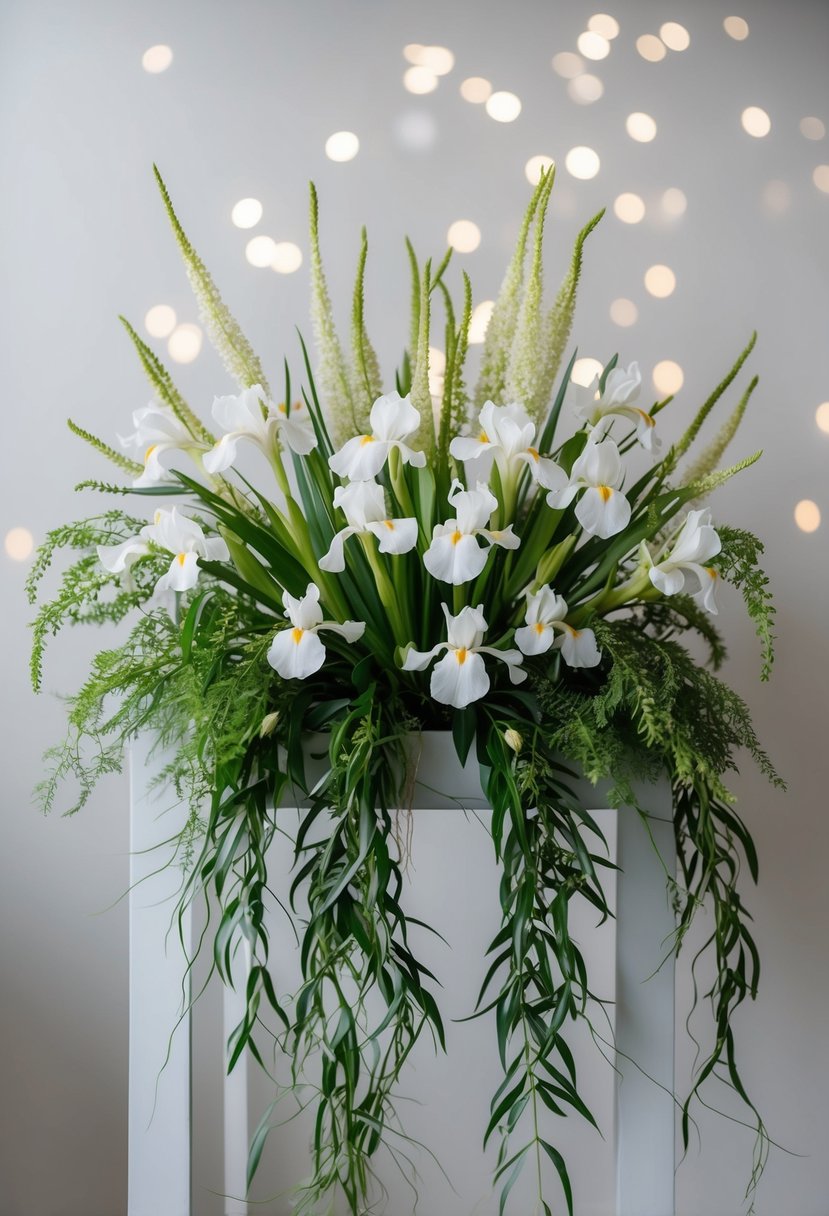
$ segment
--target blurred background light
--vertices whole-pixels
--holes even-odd
[[[573,52],[565,51],[560,52],[553,56],[552,61],[553,70],[561,77],[567,79],[571,79],[577,76],[583,72],[585,67],[583,59],[577,54]]]
[[[818,428],[825,433],[829,434],[829,401],[820,404],[815,411],[815,418]]]
[[[185,323],[178,326],[169,337],[167,349],[170,356],[176,362],[186,364],[194,361],[198,356],[201,350],[203,341],[202,331],[197,325],[190,323]]]
[[[602,13],[591,16],[587,23],[587,29],[592,32],[596,33],[608,40],[613,40],[618,36],[620,29],[618,21],[611,15]]]
[[[261,220],[263,213],[263,208],[261,203],[258,199],[250,197],[239,200],[234,205],[231,212],[231,218],[234,225],[241,229],[247,229],[253,227]]]
[[[487,329],[493,312],[495,300],[483,300],[473,310],[470,321],[468,340],[470,344],[480,344],[484,342]]]
[[[648,114],[641,112],[633,112],[626,118],[626,129],[629,136],[637,142],[650,142],[656,137],[657,127],[655,120]]]
[[[824,193],[829,193],[829,164],[820,164],[814,170],[812,176],[813,181],[818,190]]]
[[[438,86],[439,78],[430,68],[420,65],[416,65],[409,68],[404,72],[403,79],[404,87],[410,92],[417,95],[423,95],[433,92]]]
[[[645,216],[645,204],[642,198],[634,193],[621,193],[615,200],[613,206],[615,215],[622,221],[629,224],[639,223]]]
[[[465,101],[475,104],[485,103],[492,93],[492,87],[490,81],[485,78],[476,76],[464,79],[460,86],[460,92]]]
[[[352,160],[357,154],[359,150],[359,139],[356,134],[350,131],[338,131],[327,138],[325,145],[325,154],[331,160],[337,162],[346,162]]]
[[[530,158],[525,165],[525,175],[530,184],[537,185],[540,180],[542,171],[549,169],[554,163],[553,158],[543,154],[539,154]]]
[[[438,130],[436,120],[431,114],[421,110],[410,110],[398,116],[394,123],[394,131],[397,141],[402,147],[412,151],[426,151],[432,148],[437,140]]]
[[[739,41],[745,40],[749,34],[749,26],[746,20],[738,16],[729,16],[724,19],[723,24],[726,33],[733,39]]]
[[[763,189],[761,198],[764,210],[771,215],[780,215],[786,212],[791,204],[791,189],[786,182],[778,179],[773,179],[766,183]]]
[[[749,106],[742,111],[741,122],[743,129],[750,135],[756,138],[766,137],[771,128],[771,121],[766,111],[760,107],[754,106]]]
[[[609,55],[611,47],[607,38],[588,29],[580,34],[577,40],[578,51],[586,58],[596,61],[604,59]]]
[[[640,56],[648,62],[658,62],[666,58],[667,50],[663,42],[656,35],[650,34],[645,34],[638,37],[636,41],[636,48]]]
[[[578,104],[590,104],[600,99],[604,92],[604,85],[600,78],[592,74],[585,73],[568,81],[567,90],[569,97]]]
[[[817,504],[813,500],[805,499],[797,503],[794,510],[794,517],[797,527],[802,531],[808,533],[814,532],[819,528],[821,521],[821,513]]]
[[[658,393],[667,395],[674,394],[681,389],[684,382],[684,374],[680,365],[673,360],[663,360],[656,364],[653,370],[653,383]]]
[[[668,266],[661,264],[655,264],[648,268],[644,276],[644,282],[647,292],[657,298],[666,298],[672,294],[676,285],[676,278],[674,273]]]
[[[617,325],[624,328],[634,325],[638,318],[638,309],[634,302],[626,298],[618,298],[613,301],[610,306],[610,316],[612,321]]]
[[[570,175],[578,179],[589,180],[596,176],[600,168],[600,159],[598,155],[592,148],[585,146],[576,146],[568,151],[565,160],[565,166]]]
[[[157,338],[165,338],[172,332],[176,324],[176,312],[170,305],[160,304],[150,308],[145,315],[144,321],[145,329],[150,336]]]
[[[800,120],[799,127],[801,134],[806,138],[810,140],[820,140],[824,138],[826,131],[825,123],[819,118],[812,116],[807,116]]]
[[[679,52],[686,50],[690,44],[690,36],[686,28],[677,22],[670,21],[663,24],[660,28],[659,35],[664,44],[672,51]]]
[[[477,249],[481,241],[481,235],[480,228],[473,221],[462,219],[451,223],[447,233],[447,241],[450,246],[460,253],[470,253]]]
[[[142,55],[142,66],[147,73],[158,74],[167,70],[173,61],[173,52],[171,48],[163,43],[149,47]]]
[[[33,553],[34,541],[32,533],[26,527],[14,527],[7,532],[4,539],[4,546],[6,554],[14,561],[24,561]]]
[[[275,272],[283,274],[292,274],[302,266],[303,256],[301,249],[295,243],[288,241],[283,241],[275,243],[273,255],[270,265]]]
[[[507,91],[498,91],[491,94],[486,102],[486,110],[490,117],[499,122],[504,123],[512,122],[519,116],[522,107],[520,99],[514,93]]]
[[[597,359],[590,357],[583,357],[574,362],[571,378],[575,383],[585,387],[589,386],[596,376],[600,376],[603,370],[603,364]]]
[[[661,206],[664,214],[672,218],[677,218],[683,214],[687,207],[687,200],[686,196],[682,190],[676,187],[672,187],[665,190],[661,197]]]
[[[248,241],[245,250],[246,259],[253,266],[259,268],[269,267],[273,261],[276,249],[276,242],[268,235],[257,235]]]

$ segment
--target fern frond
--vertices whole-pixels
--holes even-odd
[[[735,587],[742,593],[747,613],[754,624],[756,633],[760,640],[762,653],[761,679],[765,681],[769,679],[774,658],[774,626],[775,610],[769,586],[769,580],[758,562],[764,552],[764,545],[755,535],[748,531],[727,526],[718,526],[718,532],[722,546],[721,552],[712,563],[719,573],[721,578]]]

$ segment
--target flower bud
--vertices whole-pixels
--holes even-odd
[[[513,728],[509,728],[504,731],[504,740],[508,747],[515,752],[516,756],[520,752],[523,746],[523,739],[520,733]]]
[[[259,738],[263,739],[273,734],[280,719],[280,713],[276,711],[268,714],[264,717],[260,725],[259,732]]]

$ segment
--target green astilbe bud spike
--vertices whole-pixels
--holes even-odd
[[[479,409],[489,399],[497,403],[503,398],[507,368],[521,300],[521,293],[524,277],[524,265],[528,236],[544,186],[545,178],[542,177],[532,195],[523,219],[516,246],[497,297],[487,329],[482,358],[481,370],[474,394],[474,404]]]
[[[429,385],[430,298],[431,284],[431,261],[427,260],[423,269],[418,313],[419,317],[418,338],[412,377],[411,402],[420,413],[421,423],[418,433],[418,445],[425,450],[432,451],[435,441],[435,433],[431,395]]]
[[[143,471],[143,466],[137,462],[130,459],[122,453],[111,447],[91,433],[85,430],[68,418],[67,425],[72,433],[83,440],[125,472],[134,477],[140,476]]]
[[[214,348],[235,380],[245,389],[259,383],[269,397],[270,392],[259,360],[241,329],[225,304],[212,278],[187,237],[173,208],[169,193],[157,167],[153,166],[156,179],[199,309],[200,317]]]
[[[683,476],[683,481],[690,484],[700,481],[714,471],[719,464],[725,451],[733,438],[742,420],[750,398],[760,379],[755,376],[726,422],[721,428],[715,438]]]
[[[552,167],[542,178],[543,187],[539,197],[536,212],[533,257],[517,320],[506,373],[505,396],[507,400],[521,402],[532,416],[538,417],[548,401],[540,399],[544,371],[542,337],[541,333],[543,293],[543,240],[546,215],[556,170]]]
[[[695,482],[686,483],[685,489],[693,489],[695,499],[699,499],[708,495],[725,483],[732,477],[757,462],[763,454],[761,449],[726,469],[710,473]]]
[[[413,366],[415,361],[419,334],[421,285],[419,265],[414,248],[408,236],[405,241],[410,269],[411,294],[410,307],[410,327],[408,353],[410,362]]]
[[[125,317],[120,315],[119,319],[124,326],[135,348],[148,379],[159,401],[171,410],[195,439],[211,445],[216,439],[187,404],[167,370],[149,346],[144,342]]]
[[[469,346],[469,335],[472,313],[472,294],[471,281],[467,273],[463,271],[464,297],[464,304],[455,352],[452,374],[451,425],[454,433],[459,434],[466,419],[469,401],[463,374]]]
[[[321,397],[327,412],[335,444],[339,445],[359,428],[352,396],[350,375],[335,326],[332,307],[322,262],[319,239],[319,213],[317,193],[314,184],[310,183],[311,310],[312,324],[319,362],[317,377]]]
[[[365,226],[361,234],[361,246],[353,297],[352,316],[352,392],[355,415],[359,431],[367,430],[369,412],[372,404],[382,393],[382,380],[377,356],[366,330],[365,321],[364,280],[368,246]]]
[[[571,335],[578,289],[583,261],[583,251],[586,240],[604,216],[606,209],[602,209],[579,232],[574,247],[569,269],[560,287],[555,301],[549,312],[543,328],[543,370],[540,378],[537,395],[536,415],[540,418],[550,400],[563,357]]]
[[[690,447],[706,419],[717,402],[736,377],[755,345],[757,336],[754,331],[747,345],[738,357],[732,368],[704,403],[683,436],[667,455],[663,462],[663,470],[667,474],[675,469],[680,459]]]

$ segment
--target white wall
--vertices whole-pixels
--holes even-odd
[[[729,680],[749,699],[761,734],[789,783],[789,795],[774,794],[748,765],[736,783],[761,855],[761,887],[749,896],[764,964],[760,999],[738,1019],[745,1073],[774,1137],[804,1157],[773,1153],[758,1200],[757,1216],[824,1216],[829,1207],[825,1138],[827,964],[824,863],[829,841],[826,812],[826,527],[806,536],[792,522],[795,502],[812,497],[826,512],[826,437],[815,426],[814,409],[829,396],[825,354],[829,198],[811,183],[814,166],[829,162],[827,142],[808,142],[797,130],[801,116],[829,117],[825,64],[829,41],[829,10],[823,4],[740,1],[751,35],[740,44],[722,33],[726,5],[612,0],[622,31],[608,59],[594,66],[606,93],[594,106],[576,106],[549,67],[552,53],[571,48],[592,10],[581,4],[383,4],[360,0],[241,4],[6,0],[0,33],[4,423],[0,527],[27,526],[38,539],[58,521],[98,506],[71,493],[75,481],[109,470],[64,430],[66,415],[111,438],[148,395],[115,317],[123,311],[138,324],[151,304],[170,302],[185,321],[197,319],[153,186],[149,164],[158,161],[192,238],[275,376],[285,352],[297,362],[293,325],[307,315],[307,274],[284,277],[250,267],[228,213],[236,198],[255,194],[267,208],[260,231],[305,245],[306,180],[317,182],[333,289],[346,302],[360,224],[370,230],[369,321],[389,372],[405,339],[407,291],[403,232],[423,251],[440,252],[450,221],[471,217],[484,232],[479,251],[459,259],[471,272],[477,300],[494,296],[527,194],[522,167],[529,156],[589,144],[602,155],[601,173],[583,184],[560,172],[549,235],[561,268],[579,222],[623,191],[636,190],[649,204],[645,222],[631,228],[609,214],[590,245],[577,332],[582,354],[680,362],[686,383],[666,428],[681,426],[756,326],[761,385],[736,452],[765,448],[763,463],[719,495],[718,516],[764,535],[779,606],[779,663],[771,686],[757,686],[758,648],[737,603],[729,601],[720,617],[730,640]],[[123,904],[109,910],[127,882],[126,784],[112,777],[77,820],[42,819],[29,801],[43,749],[59,736],[62,713],[57,697],[77,685],[97,638],[77,636],[56,643],[39,700],[27,690],[23,565],[2,556],[3,836],[0,1194],[2,1216],[112,1216],[125,1200],[126,928]],[[738,1213],[750,1135],[705,1115],[702,1154],[694,1150],[677,1175],[682,1216],[731,1216]],[[433,95],[414,98],[401,88],[404,43],[441,43],[455,50],[458,66]],[[473,74],[520,94],[524,110],[515,124],[499,125],[459,98],[458,83]],[[691,32],[691,49],[650,65],[637,56],[633,41],[665,19],[679,19]],[[194,403],[203,407],[228,384],[216,357],[206,351],[178,377]],[[641,287],[644,269],[659,261],[675,269],[678,289],[668,301],[652,300]],[[348,165],[325,160],[324,139],[343,127],[359,133],[361,154]],[[400,147],[400,126],[412,114],[435,124],[435,146],[419,153]],[[660,128],[653,144],[635,144],[624,133],[624,116],[639,109],[654,115]],[[773,118],[770,136],[753,140],[740,129],[739,114],[746,105],[762,105]],[[174,65],[159,77],[141,71],[141,53],[159,41],[173,46]],[[689,210],[674,224],[659,217],[658,196],[673,185],[687,193]],[[608,320],[609,303],[621,295],[639,304],[639,323],[621,331]],[[786,183],[791,199],[783,213],[770,214],[763,191],[773,179]]]

